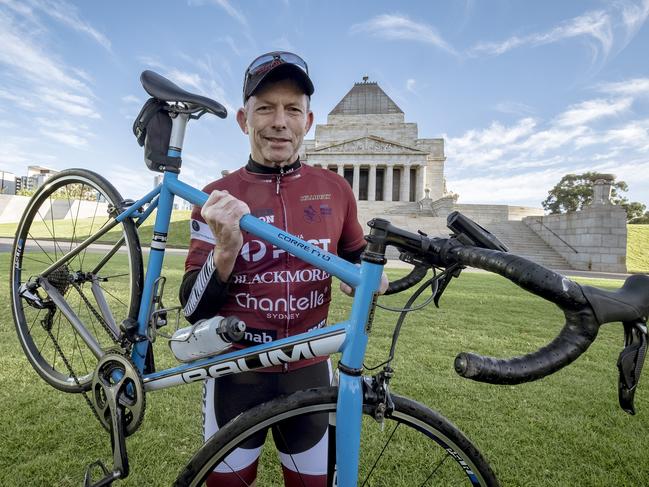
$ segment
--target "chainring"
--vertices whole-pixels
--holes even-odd
[[[143,421],[146,404],[144,386],[140,373],[128,357],[117,353],[108,353],[100,359],[93,375],[91,391],[91,400],[100,422],[108,432],[111,427],[111,398],[114,398],[115,403],[124,408],[125,423],[124,428],[125,436],[129,436],[137,430]]]

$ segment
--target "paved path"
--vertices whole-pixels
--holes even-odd
[[[612,273],[574,270],[570,269],[552,269],[559,273],[569,277],[582,277],[598,279],[610,279],[623,280],[632,274],[620,273]],[[0,253],[10,252],[13,244],[13,238],[0,237]],[[386,266],[389,269],[406,269],[411,268],[411,266],[399,260],[389,260]],[[176,255],[187,255],[187,249],[167,248],[166,252]],[[48,250],[53,250],[53,245],[47,241],[40,241],[41,246]],[[92,245],[99,250],[108,250],[111,246],[99,244]],[[473,268],[467,268],[464,272],[487,272],[482,270]],[[148,254],[149,248],[143,246],[143,252]]]

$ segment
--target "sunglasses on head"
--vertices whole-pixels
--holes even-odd
[[[246,80],[252,76],[257,76],[265,73],[278,65],[287,63],[294,65],[301,69],[308,75],[308,67],[305,61],[297,55],[289,52],[275,52],[262,55],[252,61],[245,73]]]

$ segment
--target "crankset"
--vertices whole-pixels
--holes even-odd
[[[94,462],[87,468],[85,478],[85,487],[97,487],[111,485],[114,480],[122,479],[128,476],[129,470],[125,438],[137,431],[143,420],[145,408],[145,397],[143,381],[137,369],[128,357],[117,353],[107,353],[99,362],[94,372],[91,390],[91,399],[100,422],[110,433],[114,466],[112,471],[108,470],[101,461]],[[93,483],[92,478],[93,471],[100,471],[102,478]]]

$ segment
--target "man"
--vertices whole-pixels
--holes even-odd
[[[250,213],[311,243],[356,263],[365,245],[362,230],[357,220],[356,203],[349,184],[335,173],[301,164],[298,155],[303,139],[313,123],[310,101],[314,88],[305,62],[297,55],[286,52],[272,52],[256,58],[244,73],[243,106],[237,113],[237,123],[249,138],[251,153],[246,166],[209,185],[203,190],[210,195],[204,206],[193,210],[191,225],[191,242],[180,293],[185,315],[190,323],[217,315],[236,316],[247,324],[244,340],[234,345],[239,348],[267,342],[325,326],[331,293],[331,277],[326,273],[240,230],[238,222],[243,215]],[[249,372],[207,381],[204,390],[204,434],[206,439],[242,411],[280,395],[311,387],[329,385],[331,378],[330,362],[325,358],[317,358],[255,372]],[[316,415],[308,422],[286,424],[280,433],[273,431],[282,462],[286,486],[324,486],[326,473],[327,415]],[[233,452],[211,475],[207,485],[241,485],[241,477],[249,484],[255,480],[259,455],[266,433]],[[308,300],[298,300],[306,296],[316,297]]]

